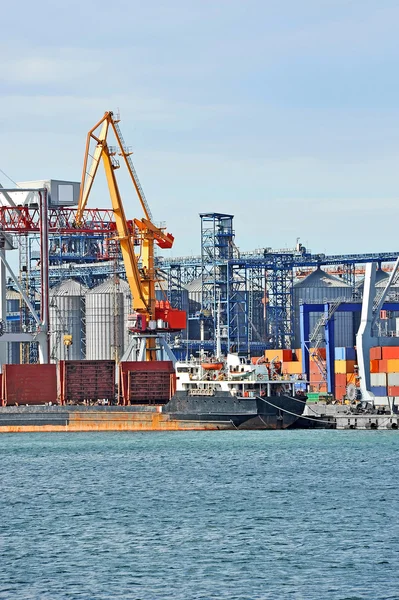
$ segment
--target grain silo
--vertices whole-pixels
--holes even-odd
[[[131,307],[132,303],[129,284],[123,279],[112,277],[87,292],[86,297],[86,358],[90,360],[101,359],[111,359],[120,360],[128,345],[128,335],[127,324],[128,316],[132,311]]]
[[[340,298],[348,301],[352,299],[352,287],[340,279],[333,276],[318,268],[309,275],[303,280],[295,284],[293,289],[294,321],[294,338],[293,347],[300,347],[300,326],[299,321],[300,305],[304,303],[308,304],[332,302]],[[352,313],[344,313],[336,312],[334,316],[335,325],[334,329],[335,333],[335,346],[340,347],[350,347],[354,345],[354,340],[353,317]],[[323,313],[310,313],[310,332],[312,332]]]
[[[78,360],[84,358],[85,353],[84,344],[85,337],[84,316],[84,299],[87,291],[87,287],[72,279],[68,279],[55,286],[50,289],[50,357],[53,362],[59,360]],[[72,345],[67,347],[64,343],[64,335],[72,335]]]

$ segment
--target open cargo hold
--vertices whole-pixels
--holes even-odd
[[[119,364],[119,400],[123,405],[134,404],[166,404],[174,393],[176,385],[175,373],[172,361],[160,361],[142,362],[126,361]]]
[[[19,365],[9,364],[3,365],[2,388],[2,406],[27,405],[40,405],[52,403],[56,403],[57,399],[57,377],[55,364],[23,364]]]
[[[104,400],[111,404],[115,403],[115,361],[111,360],[72,360],[68,361],[59,361],[60,403],[62,404],[69,402],[96,402]]]

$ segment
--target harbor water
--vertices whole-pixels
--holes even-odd
[[[399,599],[399,497],[397,484],[399,468],[399,435],[395,432],[322,430],[318,431],[182,432],[149,433],[5,434],[0,437],[0,478],[1,500],[0,535],[0,598],[18,600],[36,599],[103,600],[280,599],[388,600]]]

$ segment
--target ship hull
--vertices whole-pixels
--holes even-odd
[[[244,397],[233,397],[227,392],[219,392],[211,396],[193,395],[186,391],[177,391],[168,404],[164,407],[163,411],[179,421],[183,421],[187,419],[201,422],[221,420],[225,422],[230,421],[235,429],[285,429],[293,425],[301,415],[305,405],[303,401],[284,395],[277,395],[265,398],[257,397],[250,398]]]
[[[285,429],[293,424],[302,412],[303,404],[287,396],[274,396],[265,399],[232,397],[229,393],[222,392],[212,396],[189,396],[186,391],[176,393],[165,406],[158,405],[114,406],[40,406],[6,407],[0,408],[0,433],[47,431],[142,431],[188,430]]]

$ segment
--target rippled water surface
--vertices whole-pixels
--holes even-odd
[[[399,488],[398,484],[399,432],[288,431],[284,432],[185,432],[143,433],[35,434],[0,435],[0,477],[1,503],[0,526],[0,599],[13,599],[223,599],[399,599]]]

